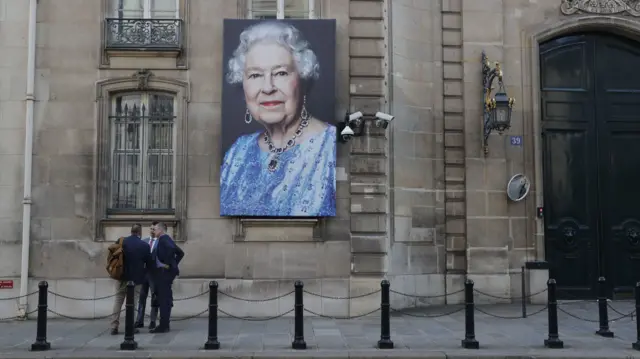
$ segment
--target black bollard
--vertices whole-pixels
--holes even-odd
[[[474,296],[473,289],[474,283],[471,279],[467,279],[465,283],[465,339],[462,340],[462,347],[466,349],[479,349],[479,342],[475,338],[474,302]]]
[[[51,346],[49,342],[47,342],[47,325],[48,303],[48,283],[45,281],[41,281],[39,284],[38,303],[37,324],[37,333],[35,342],[31,345],[31,351],[46,351],[51,349]]]
[[[553,349],[558,349],[563,348],[563,341],[559,339],[558,328],[557,300],[556,297],[556,281],[553,279],[549,279],[547,283],[548,287],[547,294],[548,292],[548,339],[545,339],[544,342],[545,347]]]
[[[606,279],[603,277],[598,277],[598,288],[599,292],[598,296],[599,318],[599,330],[596,331],[596,334],[605,337],[609,338],[613,338],[614,334],[609,328],[608,312],[606,292]]]
[[[526,294],[526,280],[525,276],[526,276],[525,266],[521,266],[521,298],[522,314],[522,318],[526,318],[527,317],[526,304],[527,299]]]
[[[208,332],[208,339],[204,346],[204,350],[216,350],[220,349],[220,344],[218,340],[218,328],[217,324],[218,316],[218,283],[215,281],[211,281],[209,284],[209,299]]]
[[[378,349],[394,349],[394,344],[390,337],[390,282],[384,279],[381,283],[381,334],[380,339],[378,342]]]
[[[632,348],[636,350],[640,351],[640,282],[637,282],[635,288],[635,305],[636,311],[635,309],[636,319],[636,331],[637,341],[632,344]]]
[[[306,343],[304,339],[303,318],[304,307],[303,304],[303,283],[300,281],[296,281],[294,287],[295,287],[294,322],[294,340],[292,343],[292,349],[303,350],[307,348]]]
[[[138,348],[138,344],[135,340],[134,335],[134,297],[135,285],[132,281],[128,281],[126,288],[126,294],[125,317],[125,330],[124,341],[120,345],[120,350],[135,350]]]

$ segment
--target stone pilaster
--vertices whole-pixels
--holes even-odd
[[[373,127],[367,122],[364,136],[353,138],[350,142],[350,190],[351,198],[350,215],[352,263],[351,268],[352,275],[377,277],[387,272],[388,225],[388,201],[387,197],[388,179],[387,172],[388,164],[386,131]],[[386,107],[387,46],[385,40],[388,29],[385,25],[386,11],[386,3],[382,0],[351,0],[349,7],[349,47],[350,61],[349,72],[350,112],[361,111],[366,114],[384,111]]]
[[[446,264],[447,273],[454,274],[460,274],[466,272],[466,202],[465,189],[466,185],[465,170],[464,101],[463,63],[462,46],[462,0],[442,0],[442,34],[443,80],[444,154],[445,178],[445,208],[446,218],[445,223],[446,251],[447,255]]]

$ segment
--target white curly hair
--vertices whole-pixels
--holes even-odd
[[[233,84],[242,83],[244,76],[244,70],[246,55],[253,45],[263,42],[273,42],[282,46],[290,51],[295,61],[298,72],[303,80],[307,81],[318,80],[320,69],[318,61],[314,52],[299,30],[290,24],[279,21],[267,21],[255,24],[244,30],[240,36],[240,42],[229,62],[228,60],[226,79],[228,83]]]

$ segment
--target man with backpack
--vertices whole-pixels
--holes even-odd
[[[116,292],[111,323],[111,335],[117,335],[119,331],[119,319],[126,296],[126,287],[128,282],[131,281],[135,283],[134,296],[134,305],[138,302],[138,298],[141,287],[146,279],[148,269],[152,267],[153,263],[149,247],[141,238],[142,228],[141,224],[134,224],[131,229],[131,235],[125,238],[121,237],[113,244],[109,248],[107,271],[112,278],[117,280],[116,285]]]

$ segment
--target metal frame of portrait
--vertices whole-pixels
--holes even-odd
[[[336,92],[335,88],[336,54],[336,19],[300,20],[287,19],[279,20],[224,19],[224,39],[223,52],[222,107],[221,111],[222,123],[221,150],[222,155],[220,213],[223,217],[276,218],[314,218],[335,216],[335,163],[336,155],[335,114]],[[245,121],[248,109],[243,83],[230,84],[227,77],[229,62],[240,42],[241,33],[252,26],[264,22],[272,22],[285,23],[296,28],[302,35],[315,55],[319,68],[319,75],[306,90],[305,108],[309,115],[328,125],[323,138],[311,137],[300,144],[301,149],[308,142],[324,140],[324,143],[329,144],[329,132],[331,135],[331,146],[322,147],[323,151],[330,148],[334,151],[331,155],[332,160],[327,162],[324,168],[333,175],[325,176],[312,182],[316,185],[308,187],[310,192],[322,188],[330,187],[333,192],[330,205],[323,204],[324,211],[316,211],[312,209],[307,212],[296,203],[291,204],[298,209],[289,211],[284,206],[287,200],[275,204],[273,213],[266,204],[260,211],[229,210],[225,202],[239,197],[223,195],[224,184],[226,180],[224,175],[225,157],[233,146],[243,139],[256,134],[257,143],[265,138],[261,133],[266,129],[257,121]],[[285,189],[292,190],[296,183],[284,183]],[[277,176],[274,171],[274,181],[282,181],[283,175]],[[256,191],[265,188],[259,183],[255,183]],[[295,164],[283,161],[288,169]],[[256,166],[255,156],[248,165]],[[267,151],[263,155],[268,156],[275,154]],[[296,195],[291,195],[287,197],[290,202]],[[302,161],[300,165],[305,166],[310,163]],[[249,144],[254,144],[252,136]],[[272,163],[266,160],[265,165]],[[294,150],[293,146],[287,150]],[[312,202],[310,208],[314,206]]]

